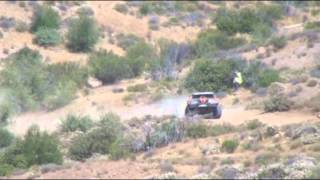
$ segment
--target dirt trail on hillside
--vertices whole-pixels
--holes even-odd
[[[177,96],[173,97],[169,97],[154,103],[146,105],[139,104],[130,107],[118,105],[117,107],[111,100],[105,102],[102,97],[99,102],[94,103],[104,103],[105,106],[95,105],[94,107],[88,98],[80,98],[75,102],[69,106],[52,112],[33,112],[24,114],[13,119],[12,123],[9,125],[9,129],[16,134],[21,135],[25,133],[28,128],[33,124],[39,125],[41,129],[51,132],[55,131],[60,125],[62,119],[70,113],[84,115],[88,115],[96,119],[105,113],[109,112],[113,112],[117,114],[125,121],[134,117],[142,117],[148,115],[156,116],[169,115],[174,115],[178,117],[183,117],[187,99],[187,96]],[[302,122],[311,120],[316,118],[312,115],[307,113],[291,111],[289,112],[263,113],[258,110],[246,110],[242,104],[238,105],[229,105],[226,103],[222,102],[223,108],[223,114],[220,120],[215,120],[207,119],[211,123],[225,123],[225,122],[237,125],[249,120],[258,119],[263,122],[272,125],[276,125],[278,126],[286,124]]]

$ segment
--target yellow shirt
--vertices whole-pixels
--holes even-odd
[[[242,74],[239,72],[237,72],[236,75],[237,75],[235,79],[235,83],[236,82],[241,85],[243,83]]]

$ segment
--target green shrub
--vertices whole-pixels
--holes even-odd
[[[272,25],[273,21],[281,19],[284,15],[284,11],[282,7],[280,5],[272,4],[260,4],[259,6],[258,4],[256,11],[257,15],[260,19],[260,23],[261,21],[263,22],[270,26]]]
[[[226,123],[222,123],[224,124],[218,124],[210,127],[209,130],[209,135],[212,136],[218,136],[224,134],[230,133],[235,131],[236,129],[233,125]]]
[[[231,83],[229,78],[233,67],[233,63],[231,61],[221,60],[217,62],[208,60],[201,60],[197,61],[194,67],[191,71],[187,77],[185,82],[185,86],[189,89],[200,91],[215,91],[224,90],[229,88]]]
[[[229,153],[233,153],[237,148],[239,144],[237,140],[226,140],[224,141],[223,142],[221,148],[222,151]]]
[[[147,137],[146,140],[146,146],[149,147],[161,147],[167,145],[169,143],[167,139],[167,134],[165,132],[159,131],[157,131],[153,133],[150,136],[150,138]]]
[[[279,154],[272,152],[265,152],[258,154],[255,159],[255,163],[259,165],[266,165],[280,161],[279,160]]]
[[[115,127],[118,131],[119,130],[122,128],[122,124],[120,122],[121,119],[120,118],[117,114],[110,112],[102,116],[99,122],[100,125],[105,126],[106,126],[106,125]]]
[[[140,76],[145,69],[146,67],[146,63],[147,63],[145,58],[141,57],[137,57],[139,58],[132,59],[128,59],[126,62],[129,69],[132,75],[130,76],[135,77]]]
[[[78,18],[71,22],[71,25],[68,31],[67,35],[68,43],[68,47],[72,50],[77,52],[80,51],[84,52],[92,50],[92,49],[97,42],[98,42],[100,34],[98,27],[95,20],[91,17],[90,16],[80,15],[79,18]]]
[[[79,130],[83,132],[85,132],[89,130],[93,127],[93,121],[87,116],[82,116],[84,117],[69,114],[63,122],[62,120],[62,131],[65,132],[73,132]]]
[[[237,19],[238,18],[239,18],[238,23],[238,32],[243,33],[249,33],[253,32],[256,25],[260,23],[260,21],[258,17],[257,16],[255,11],[249,8],[244,8],[239,11]]]
[[[19,51],[11,56],[9,58],[1,72],[1,86],[9,89],[9,95],[13,99],[9,102],[14,104],[14,106],[17,111],[23,111],[32,109],[36,109],[41,104],[39,104],[44,98],[47,92],[45,88],[46,88],[48,84],[47,78],[47,73],[45,70],[45,66],[43,62],[39,53],[28,48],[24,48]]]
[[[309,87],[313,87],[317,86],[318,82],[316,80],[313,79],[311,80],[307,83],[308,88]]]
[[[53,9],[49,6],[45,5],[39,6],[35,11],[32,22],[31,29],[33,32],[37,32],[40,27],[52,29],[56,29],[59,28],[60,22],[60,17],[58,13]]]
[[[247,141],[245,142],[241,145],[244,150],[250,150],[255,152],[259,150],[260,148],[261,150],[261,145],[256,141]]]
[[[203,124],[197,123],[198,124],[194,124],[187,126],[186,131],[186,133],[187,137],[196,138],[203,138],[208,136],[209,135],[208,130],[209,129],[208,126]]]
[[[217,14],[214,20],[215,24],[216,22],[217,29],[230,35],[237,33],[251,33],[253,32],[258,33],[256,27],[259,26],[269,27],[271,27],[273,22],[283,17],[283,11],[281,7],[277,5],[260,5],[255,9],[249,8],[245,8],[238,10],[230,10],[223,8],[218,10]]]
[[[277,95],[273,95],[268,99],[264,101],[264,110],[265,112],[286,111],[290,110],[292,103],[285,95],[281,94],[275,94]]]
[[[58,45],[61,41],[61,39],[58,31],[54,29],[50,29],[43,27],[40,28],[39,27],[35,34],[36,35],[36,39],[35,40],[38,45],[47,47],[50,46],[54,46]]]
[[[93,146],[94,143],[91,139],[91,143],[89,140],[90,140],[89,135],[84,134],[80,134],[82,135],[79,135],[72,140],[72,143],[68,151],[71,158],[71,159],[78,160],[84,160],[92,156],[92,155],[95,151],[93,150],[91,146]],[[97,140],[98,142],[98,139]]]
[[[195,43],[198,56],[209,56],[214,55],[214,53],[218,50],[225,50],[235,48],[242,45],[246,43],[246,40],[245,40],[241,38],[232,37],[222,32],[216,31],[218,30],[209,29],[205,31],[204,31],[199,34],[197,39]]]
[[[0,176],[7,176],[11,174],[14,168],[13,166],[8,164],[4,164],[0,163]],[[1,163],[1,159],[0,161]]]
[[[136,43],[143,42],[143,39],[133,34],[125,34],[119,33],[121,34],[117,34],[116,37],[117,41],[117,45],[125,50],[128,50],[128,48],[136,44]]]
[[[265,169],[261,172],[258,174],[258,178],[261,179],[283,179],[288,175],[285,170],[281,167],[271,167],[273,168]]]
[[[148,3],[143,3],[141,7],[139,9],[139,13],[142,15],[146,15],[150,13],[152,5]]]
[[[43,104],[47,109],[52,110],[59,108],[67,104],[75,98],[75,94],[78,88],[81,88],[87,81],[88,73],[86,68],[80,66],[79,64],[71,62],[64,62],[66,63],[52,64],[48,65],[47,68],[48,74],[49,72],[48,78],[51,85],[50,89],[47,91],[51,92],[46,97]]]
[[[316,167],[314,167],[311,172],[306,179],[319,179],[320,177],[320,167],[318,166]]]
[[[5,129],[1,128],[0,131],[0,149],[6,147],[10,145],[14,139],[14,135],[12,133]]]
[[[170,16],[170,12],[175,11],[180,13],[182,12],[186,12],[184,13],[195,11],[200,8],[198,2],[191,1],[189,2],[173,2],[169,4],[167,2],[163,2],[147,1],[140,4],[137,4],[138,8],[139,14],[143,16],[153,14],[161,15],[165,15]]]
[[[15,30],[18,32],[25,32],[29,30],[29,28],[28,24],[22,21],[17,21],[17,23],[15,27]]]
[[[236,11],[229,10],[225,9],[219,9],[216,16],[215,21],[217,28],[221,31],[231,35],[236,33],[237,31],[238,33],[238,28],[239,26],[237,20],[238,22],[238,15]]]
[[[306,101],[306,106],[310,108],[311,108],[311,110],[315,112],[319,112],[320,110],[320,94],[317,94],[317,95],[313,97]]]
[[[130,70],[130,68],[124,59],[112,53],[112,52],[101,51],[96,53],[95,53],[90,56],[89,67],[91,68],[91,72],[95,75],[94,76],[105,84],[113,83],[122,79],[130,77],[132,73]]]
[[[226,158],[221,160],[220,164],[223,165],[231,165],[235,163],[235,160],[230,157],[228,157]]]
[[[277,50],[284,48],[287,44],[287,40],[286,37],[282,36],[278,37],[273,37],[270,42],[273,47]]]
[[[47,66],[47,71],[49,72],[50,76],[51,79],[52,77],[52,81],[58,82],[59,81],[71,81],[75,83],[76,83],[77,87],[83,87],[87,81],[88,76],[88,72],[87,68],[82,66],[78,63],[72,62],[62,62],[64,63],[59,63],[51,64]]]
[[[40,54],[39,53],[28,48],[24,48],[10,56],[5,64],[4,69],[1,73],[1,77],[0,81],[1,85],[5,90],[6,96],[6,101],[2,105],[8,112],[3,111],[1,116],[7,118],[12,114],[30,110],[34,110],[42,108],[48,109],[50,110],[58,108],[65,105],[74,99],[77,89],[83,86],[86,82],[88,74],[86,68],[80,67],[80,64],[72,63],[52,64],[48,65],[44,63]]]
[[[130,141],[129,143],[128,139],[122,138],[120,139],[118,139],[111,145],[110,150],[110,155],[112,160],[117,160],[125,158],[128,158],[130,156],[131,152]]]
[[[127,6],[124,4],[116,4],[114,8],[115,10],[121,13],[126,14],[127,14],[129,10]]]
[[[26,134],[23,139],[19,139],[13,144],[6,149],[2,158],[1,161],[5,164],[11,165],[17,168],[25,168],[29,167],[33,165],[38,165],[51,163],[60,164],[63,162],[62,155],[58,147],[59,142],[56,137],[50,135],[46,132],[40,132],[39,127],[35,126],[31,126],[28,130]]]
[[[253,119],[255,120],[251,120],[246,123],[246,128],[249,130],[253,130],[258,128],[262,126],[264,126],[262,125],[264,124],[257,119]]]
[[[164,146],[170,143],[171,142],[176,142],[180,141],[183,137],[184,133],[182,128],[182,124],[176,119],[175,118],[171,118],[170,121],[165,122],[161,124],[156,127],[154,132],[151,134],[149,140],[147,137],[147,140],[146,145],[150,147],[159,147]],[[193,136],[190,134],[189,134],[190,135],[189,137]],[[194,137],[192,138],[196,138],[198,137]]]
[[[130,92],[142,92],[147,90],[147,85],[143,84],[139,84],[132,86],[128,86],[127,91]]]
[[[64,80],[59,80],[55,82],[53,82],[53,86],[47,91],[50,92],[45,98],[42,103],[42,106],[46,109],[50,111],[55,110],[66,105],[76,98],[77,86],[78,85],[74,82],[70,80],[62,81]]]
[[[130,46],[127,51],[126,58],[129,66],[132,72],[134,77],[139,76],[146,68],[150,67],[150,63],[154,58],[155,60],[156,56],[155,49],[150,45],[146,43],[141,41],[142,42],[138,42]]]
[[[257,82],[260,87],[268,87],[271,83],[276,82],[278,82],[280,79],[279,72],[275,70],[269,69],[262,71],[259,73],[258,72],[258,77]]]
[[[117,116],[111,114],[107,114],[101,118],[99,127],[85,134],[80,135],[73,139],[72,143],[69,149],[69,153],[72,159],[78,160],[82,160],[86,159],[90,157],[95,153],[108,154],[112,152],[115,157],[119,157],[117,153],[111,150],[119,149],[118,145],[120,145],[124,136],[124,131],[123,126],[120,122]],[[125,152],[121,152],[121,154],[123,153]]]
[[[94,15],[94,12],[91,7],[85,6],[87,7],[80,7],[77,11],[76,13],[79,15],[87,16],[91,16]]]
[[[6,103],[10,100],[7,99],[3,99],[3,103],[2,101],[3,104],[0,105],[0,126],[6,126],[8,124],[10,116],[14,113],[14,106],[13,108],[11,104],[11,106],[7,104],[5,104]]]
[[[304,29],[309,30],[320,30],[320,22],[307,22],[304,27]]]
[[[320,12],[318,9],[312,9],[311,12],[312,17],[313,16],[317,16]]]
[[[266,24],[262,23],[261,23],[257,24],[257,25],[253,27],[252,38],[253,38],[253,42],[260,44],[262,44],[266,43],[269,38],[270,38],[272,34],[272,30],[270,26]]]

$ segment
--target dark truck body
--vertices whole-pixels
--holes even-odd
[[[218,101],[217,101],[213,92],[196,92],[198,93],[193,93],[189,100],[188,101],[187,106],[185,110],[185,115],[190,117],[195,115],[198,114],[202,115],[209,114],[215,119],[219,119],[221,116],[222,112],[221,107]]]

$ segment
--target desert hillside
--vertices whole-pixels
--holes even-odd
[[[172,179],[176,178],[207,179],[259,179],[263,178],[280,179],[297,179],[320,178],[320,59],[320,3],[316,1],[111,1],[0,1],[0,178],[9,179],[95,178]],[[214,96],[201,96],[198,102],[210,104],[212,97],[217,104],[206,114],[201,114],[199,109],[192,114],[191,104],[196,97],[190,95],[195,92],[213,92]],[[242,82],[238,90],[234,92],[233,75],[236,70],[242,74]],[[213,108],[221,108],[221,115]]]

